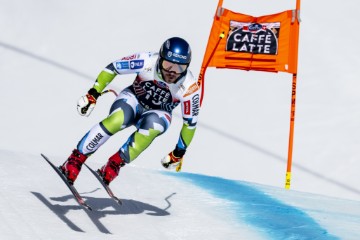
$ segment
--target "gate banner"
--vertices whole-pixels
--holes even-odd
[[[213,23],[204,57],[204,59],[208,59],[209,63],[207,67],[228,68],[275,72],[279,71],[293,73],[297,73],[297,62],[299,27],[299,22],[296,16],[296,10],[290,10],[275,14],[257,17],[233,12],[227,9],[219,7]],[[225,33],[225,39],[219,42],[218,41],[220,33]]]

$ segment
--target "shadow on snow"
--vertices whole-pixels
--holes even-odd
[[[174,193],[165,198],[165,200],[169,205],[164,209],[142,202],[134,200],[128,199],[121,199],[122,205],[118,205],[113,199],[109,198],[98,198],[86,196],[82,196],[86,201],[94,210],[92,211],[88,211],[78,205],[71,205],[53,204],[52,201],[63,203],[67,202],[69,200],[73,199],[73,195],[67,195],[60,197],[50,197],[51,201],[50,201],[44,196],[40,193],[36,192],[30,192],[46,206],[66,224],[73,230],[79,232],[85,232],[71,220],[65,215],[70,211],[79,210],[84,211],[89,217],[90,219],[98,229],[101,233],[112,234],[100,220],[105,217],[109,215],[121,215],[140,214],[144,213],[148,215],[155,216],[166,216],[171,214],[166,210],[170,208],[171,204],[168,199],[176,193]]]

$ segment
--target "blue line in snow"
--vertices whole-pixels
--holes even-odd
[[[315,240],[334,240],[339,238],[329,234],[327,230],[323,228],[313,219],[301,210],[292,206],[286,204],[262,192],[254,187],[240,181],[229,180],[221,178],[196,174],[186,173],[182,173],[164,172],[167,175],[184,179],[206,190],[216,197],[224,199],[232,203],[231,209],[237,219],[242,222],[246,222],[259,229],[271,239],[280,240],[278,239]]]

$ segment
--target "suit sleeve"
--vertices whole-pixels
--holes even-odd
[[[195,82],[183,96],[181,107],[182,107],[183,126],[182,126],[179,138],[176,147],[182,150],[186,150],[190,144],[194,136],[200,108],[200,96],[201,92],[199,88]]]
[[[127,74],[136,74],[143,70],[146,61],[148,61],[152,54],[150,53],[138,53],[125,57],[124,57],[111,63],[102,70],[98,76],[93,87],[100,93],[105,89],[107,85],[111,83],[114,78],[118,75]]]

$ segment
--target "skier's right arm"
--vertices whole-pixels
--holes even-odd
[[[108,84],[110,84],[115,77],[119,74],[125,74],[138,73],[143,70],[145,64],[154,54],[149,52],[140,53],[131,55],[118,60],[111,63],[104,69],[100,73],[97,78],[93,86],[86,95],[81,97],[78,102],[77,108],[80,115],[85,116],[89,116],[95,106],[97,98],[99,97]]]
[[[109,71],[112,64],[109,64],[98,76],[98,77],[95,83],[85,96],[82,96],[78,101],[77,108],[80,115],[85,116],[89,116],[95,107],[97,99],[101,94],[101,93],[106,86],[115,78],[116,74],[116,73]]]

